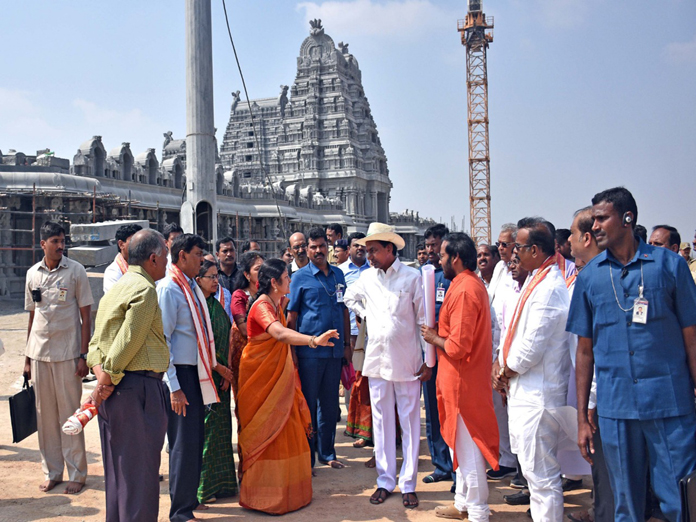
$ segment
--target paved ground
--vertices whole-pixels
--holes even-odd
[[[47,494],[39,492],[38,485],[42,480],[37,436],[33,435],[19,444],[12,444],[7,397],[19,391],[28,314],[22,312],[22,303],[18,301],[0,301],[0,336],[5,346],[6,353],[0,357],[0,468],[0,521],[22,522],[55,520],[78,521],[96,521],[104,519],[104,487],[98,427],[95,421],[87,425],[86,432],[89,472],[86,488],[76,496],[65,495],[60,487]],[[394,495],[382,506],[369,505],[368,498],[375,487],[376,473],[362,465],[372,455],[370,450],[352,448],[352,440],[343,436],[344,422],[337,429],[337,452],[347,467],[341,471],[319,466],[314,483],[314,498],[312,504],[296,513],[285,515],[283,520],[298,521],[314,520],[333,521],[403,520],[428,521],[437,519],[432,512],[437,505],[446,505],[452,501],[449,482],[426,485],[419,482],[418,495],[422,504],[415,510],[405,510],[401,505],[400,496]],[[503,503],[502,495],[513,492],[507,480],[490,483],[490,502],[494,521],[528,521],[525,508],[514,508]],[[244,510],[233,498],[220,500],[206,512],[199,515],[205,521],[219,521],[242,517],[265,520],[268,516]],[[566,513],[591,505],[589,490],[579,490],[566,495]],[[167,474],[168,465],[167,454],[162,454],[162,470],[166,480],[161,484],[160,521],[166,521],[169,505]],[[423,421],[419,468],[419,479],[432,471],[425,438],[425,426]],[[85,394],[90,392],[91,384],[85,384]],[[585,484],[589,486],[591,478],[585,477]]]

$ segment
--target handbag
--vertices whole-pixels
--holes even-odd
[[[696,521],[696,472],[693,472],[688,475],[679,481],[679,485],[681,500],[682,522]]]
[[[13,439],[13,443],[20,442],[37,431],[36,407],[34,386],[29,384],[28,376],[24,374],[24,381],[23,388],[20,392],[9,398],[10,411]]]
[[[352,361],[353,367],[356,372],[362,372],[364,362],[366,342],[366,334],[367,330],[366,323],[366,319],[363,319],[360,326],[353,353]]]

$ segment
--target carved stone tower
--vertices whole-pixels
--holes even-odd
[[[320,20],[313,20],[309,37],[302,43],[297,61],[297,74],[292,88],[282,85],[278,97],[252,100],[253,122],[246,101],[240,101],[238,91],[234,93],[230,117],[221,148],[221,162],[243,183],[267,183],[266,171],[273,182],[288,194],[298,194],[301,205],[306,198],[308,206],[325,202],[341,202],[347,214],[353,218],[358,229],[364,229],[372,221],[388,222],[391,184],[387,162],[361,81],[361,72],[356,59],[342,42],[336,47],[331,37],[325,34]],[[256,141],[257,137],[260,148],[259,156]]]

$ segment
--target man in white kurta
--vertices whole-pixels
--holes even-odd
[[[512,253],[514,246],[514,241],[513,237],[517,230],[516,224],[505,224],[501,229],[496,245],[499,251],[500,259],[494,269],[492,277],[487,289],[491,306],[492,344],[492,359],[497,361],[501,332],[503,328],[502,315],[504,304],[511,292],[519,291],[519,287],[513,290],[514,283],[509,264],[512,258]],[[498,471],[489,470],[487,474],[490,479],[500,479],[510,476],[514,476],[517,472],[517,463],[515,455],[511,452],[508,424],[508,416],[507,409],[500,394],[494,391],[493,396],[494,409],[498,423],[499,435],[499,449],[500,453],[499,462],[500,467]]]
[[[502,340],[499,358],[500,370],[497,390],[507,386],[509,425],[512,450],[518,457],[523,473],[529,484],[532,518],[536,521],[561,521],[563,517],[563,498],[560,467],[557,456],[560,443],[565,440],[566,421],[564,417],[571,361],[565,325],[569,308],[569,297],[564,278],[555,261],[553,235],[543,220],[536,218],[525,218],[518,223],[519,230],[516,239],[516,249],[522,266],[531,272],[521,291],[520,300]]]
[[[378,487],[371,499],[372,504],[381,504],[396,487],[396,409],[403,432],[402,437],[403,461],[399,478],[399,488],[403,496],[404,506],[410,508],[419,505],[415,495],[420,435],[420,380],[428,380],[431,372],[423,362],[419,327],[425,322],[424,301],[421,279],[418,271],[401,263],[395,256],[397,248],[403,248],[403,239],[393,232],[393,227],[373,222],[368,230],[367,238],[356,240],[359,244],[365,244],[371,265],[346,291],[344,303],[361,318],[367,318],[367,343],[362,373],[369,378]]]

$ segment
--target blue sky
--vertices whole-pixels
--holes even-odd
[[[635,194],[639,207],[639,222],[648,227],[661,223],[674,224],[688,241],[696,228],[696,143],[696,3],[692,0],[498,0],[484,0],[484,11],[495,18],[495,39],[489,50],[489,93],[493,236],[501,224],[528,215],[542,215],[560,227],[569,227],[573,211],[588,204],[593,194],[609,186],[624,185]],[[334,42],[348,42],[361,67],[364,85],[388,160],[393,187],[390,210],[415,209],[435,219],[468,221],[468,189],[465,51],[455,27],[466,13],[465,0],[368,0],[297,2],[287,0],[227,1],[233,34],[251,98],[277,96],[280,84],[293,84],[300,44],[309,33],[308,19],[319,17]],[[184,2],[164,0],[106,2],[56,1],[6,2],[0,44],[3,51],[0,79],[0,150],[17,149],[30,154],[46,146],[71,159],[81,143],[94,135],[102,135],[107,151],[127,140],[135,154],[154,146],[159,156],[165,130],[185,137]],[[221,0],[213,0],[213,32],[215,117],[220,141],[228,118],[232,92],[242,87],[226,32]]]

